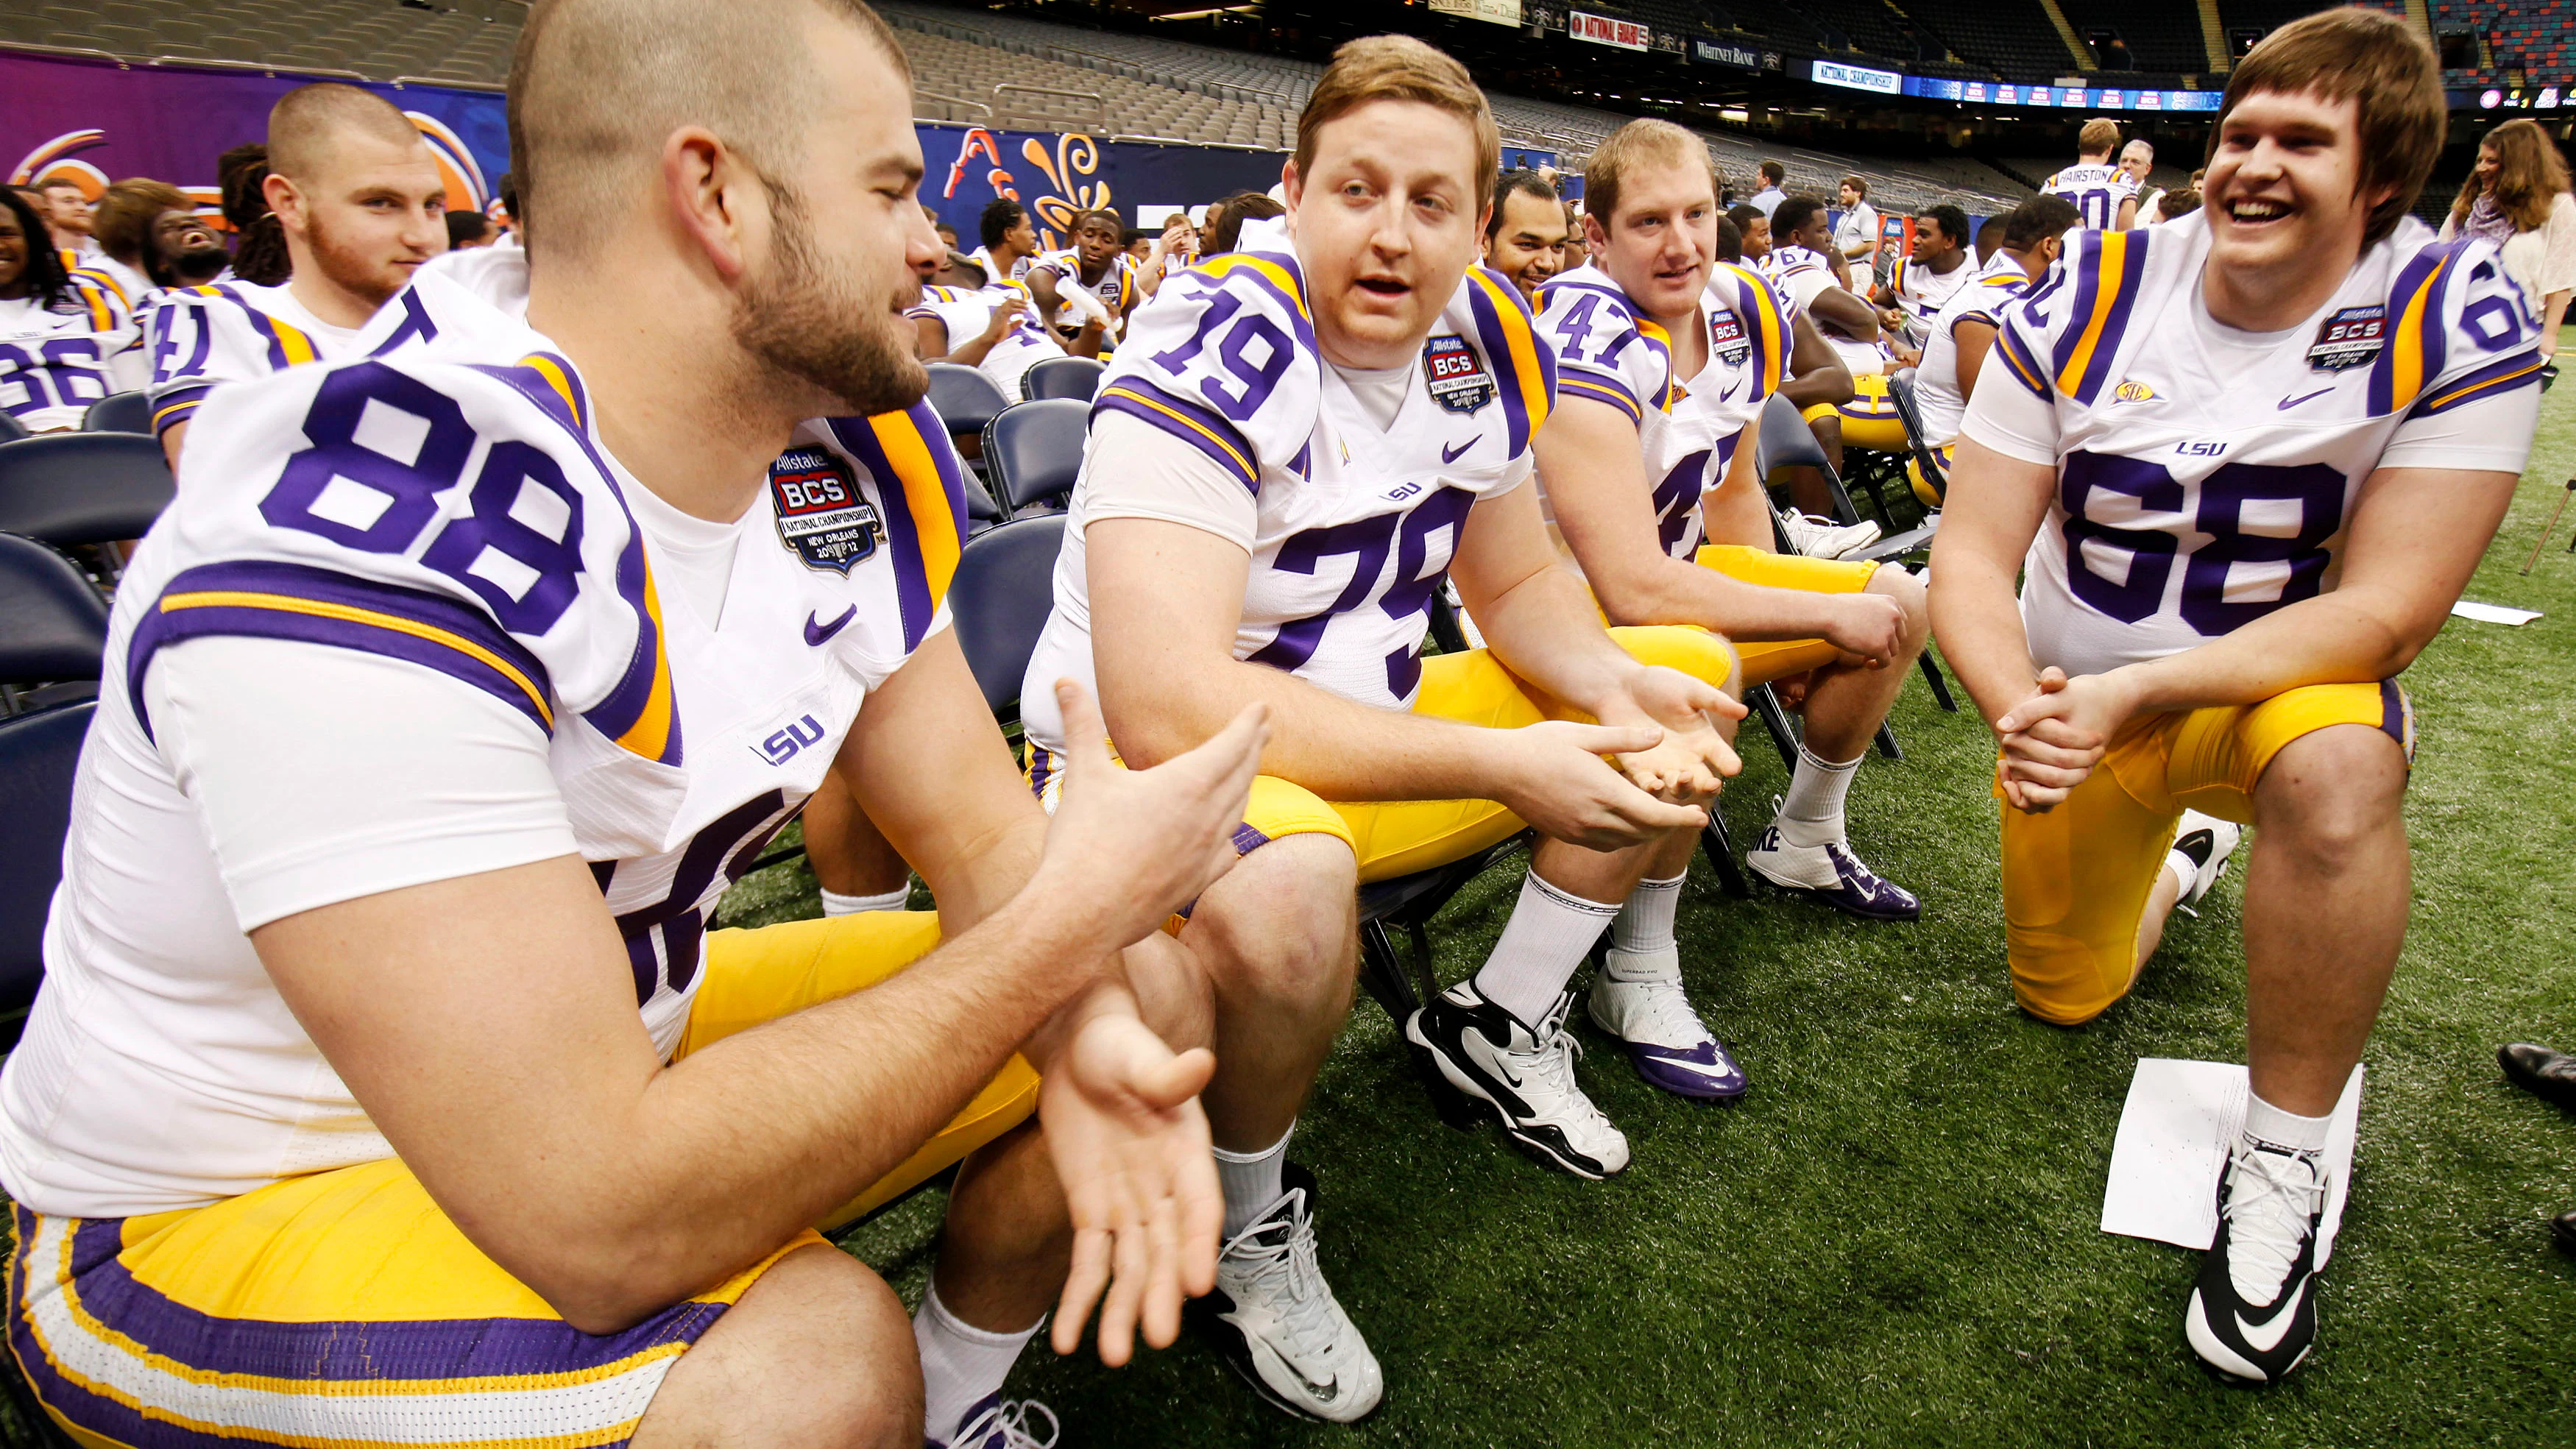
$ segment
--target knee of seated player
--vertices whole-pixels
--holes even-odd
[[[1909,570],[1891,563],[1882,565],[1874,570],[1865,591],[1895,599],[1905,611],[1905,643],[1909,653],[1919,652],[1929,635],[1928,592],[1922,580]]]
[[[1333,1000],[1349,988],[1355,956],[1357,865],[1353,850],[1334,835],[1296,834],[1276,839],[1252,851],[1201,897],[1182,936],[1206,972],[1218,999]]]
[[[865,1265],[826,1245],[811,1245],[785,1256],[760,1277],[670,1369],[631,1441],[636,1449],[689,1445],[794,1446],[798,1449],[911,1449],[922,1440],[923,1386],[908,1317],[895,1293]]]
[[[2385,732],[2367,725],[2345,724],[2311,732],[2283,747],[2267,766],[2255,792],[2257,838],[2268,838],[2270,849],[2288,849],[2309,869],[2332,875],[2348,869],[2370,840],[2400,818],[2408,766],[2401,746]]]

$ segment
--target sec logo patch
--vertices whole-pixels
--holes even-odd
[[[1456,334],[1431,337],[1424,348],[1423,366],[1430,393],[1442,408],[1456,414],[1472,414],[1496,399],[1496,386],[1477,354]]]
[[[849,466],[836,456],[815,448],[795,447],[782,454],[771,466],[770,477],[776,521],[781,542],[812,569],[847,574],[852,566],[874,555],[883,540],[883,526],[874,506],[861,495]]]

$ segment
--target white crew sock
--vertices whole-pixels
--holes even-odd
[[[2279,1108],[2259,1097],[2249,1094],[2243,1133],[2249,1145],[2259,1143],[2300,1152],[2321,1152],[2325,1146],[2332,1116],[2305,1117]]]
[[[925,1434],[933,1444],[949,1444],[955,1437],[964,1416],[980,1402],[999,1393],[1020,1352],[1044,1322],[1017,1333],[985,1331],[962,1322],[940,1301],[934,1282],[912,1323],[925,1384]]]
[[[1604,966],[1612,977],[1629,980],[1672,976],[1678,972],[1678,953],[1674,925],[1680,891],[1687,875],[1679,875],[1667,880],[1641,880],[1632,891],[1611,925],[1611,949]]]
[[[1285,1194],[1283,1175],[1285,1153],[1294,1129],[1293,1122],[1288,1132],[1268,1148],[1249,1154],[1212,1149],[1224,1202],[1222,1238],[1229,1241],[1258,1219],[1261,1213]]]
[[[820,892],[823,911],[826,918],[852,915],[870,911],[900,911],[906,909],[911,888],[907,884],[882,894],[868,895],[842,895],[824,889]]]
[[[1490,956],[1473,978],[1476,992],[1533,1029],[1550,1012],[1599,936],[1622,908],[1582,899],[1549,885],[1532,871],[1526,874],[1518,902]]]
[[[1844,814],[1846,796],[1861,759],[1838,763],[1826,761],[1801,744],[1794,773],[1775,822],[1786,845],[1813,848],[1845,840]]]

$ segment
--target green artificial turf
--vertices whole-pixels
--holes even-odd
[[[1065,1445],[2165,1445],[2523,1445],[2576,1442],[2576,1261],[2551,1249],[2546,1220],[2576,1201],[2576,1118],[2506,1087],[2492,1057],[2498,1043],[2534,1037],[2576,1046],[2576,967],[2570,937],[2576,562],[2564,549],[2575,508],[2528,579],[2516,573],[2576,463],[2576,389],[2547,399],[2534,467],[2469,597],[2546,611],[2520,630],[2454,620],[2409,674],[2422,742],[2408,808],[2415,846],[2414,927],[2373,1043],[2351,1202],[2320,1300],[2320,1347],[2292,1382],[2260,1391],[2218,1381],[2185,1348],[2179,1318],[2197,1255],[2097,1230],[2112,1134],[2138,1057],[2243,1058],[2238,873],[2221,883],[2197,921],[2179,918],[2134,995],[2086,1029],[2052,1029],[2016,1012],[2006,985],[1987,736],[1972,713],[1944,714],[1913,684],[1893,717],[1908,759],[1868,763],[1852,796],[1851,835],[1876,866],[1924,898],[1920,925],[1867,927],[1774,896],[1731,900],[1695,865],[1680,921],[1692,997],[1747,1064],[1754,1090],[1731,1109],[1693,1105],[1648,1089],[1589,1026],[1581,1080],[1633,1143],[1634,1166],[1612,1182],[1586,1185],[1436,1119],[1383,1012],[1363,996],[1319,1083],[1291,1151],[1320,1177],[1323,1266],[1386,1368],[1385,1407],[1355,1429],[1301,1424],[1260,1403],[1193,1339],[1116,1372],[1033,1345],[1008,1391],[1045,1400],[1063,1417]],[[845,1245],[918,1301],[943,1207],[934,1188],[845,1234]],[[1496,938],[1517,883],[1502,870],[1456,901],[1434,929],[1443,980],[1468,974]],[[742,884],[724,914],[736,925],[815,914],[812,880],[800,859]],[[1757,730],[1729,808],[1740,835],[1758,825],[1785,775]]]

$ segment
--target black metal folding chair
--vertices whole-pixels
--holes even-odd
[[[1921,416],[1916,370],[1908,367],[1890,375],[1890,396],[1906,432],[1910,453],[1916,469],[1937,499],[1946,499],[1946,466],[1927,440]]]
[[[86,432],[119,432],[151,435],[153,409],[148,392],[138,390],[113,394],[89,406],[82,419],[80,430]]]
[[[1068,356],[1047,358],[1032,365],[1022,377],[1021,388],[1024,401],[1063,399],[1089,402],[1094,396],[1107,366],[1094,358]]]
[[[109,607],[77,564],[43,543],[13,534],[0,534],[0,647],[0,714],[15,714],[96,697],[109,621]]]
[[[982,447],[1006,510],[1015,517],[1032,510],[1063,510],[1080,474],[1091,408],[1089,401],[1052,399],[1021,403],[1005,409],[985,426]]]

